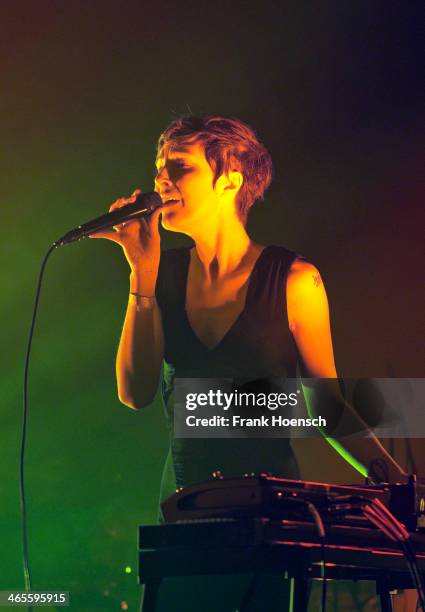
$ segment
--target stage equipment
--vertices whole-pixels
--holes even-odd
[[[383,612],[392,610],[390,591],[403,588],[417,588],[420,600],[424,601],[423,574],[425,570],[425,533],[419,532],[424,526],[424,487],[412,476],[407,484],[350,486],[289,480],[262,474],[235,478],[219,478],[185,487],[163,502],[162,508],[167,524],[141,527],[139,531],[139,580],[146,585],[143,612],[155,612],[160,583],[164,577],[217,574],[272,574],[292,579],[294,592],[292,611],[306,612],[308,604],[308,580],[321,580],[324,585],[328,579],[375,580]],[[401,520],[411,525],[410,534]],[[325,610],[325,596],[322,605]]]
[[[376,498],[380,500],[396,518],[405,524],[409,531],[425,529],[425,485],[417,481],[413,474],[407,484],[351,485],[339,485],[278,478],[263,473],[257,476],[249,475],[239,478],[215,478],[211,480],[187,486],[163,502],[162,511],[167,522],[225,516],[237,518],[256,517],[283,518],[288,518],[288,513],[300,518],[301,507],[288,506],[293,500],[301,499],[309,501],[315,504],[325,522],[335,522],[339,514],[343,514],[346,509],[343,504],[361,503]],[[345,512],[343,520],[356,523],[364,521],[360,511],[353,509],[349,515]],[[308,510],[304,510],[304,515],[308,517]]]

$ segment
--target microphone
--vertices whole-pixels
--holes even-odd
[[[158,208],[163,206],[160,196],[155,192],[148,192],[150,193],[140,194],[136,197],[136,201],[111,212],[107,213],[77,227],[71,230],[52,244],[56,248],[79,240],[97,232],[120,224],[126,221],[140,218],[152,214]]]

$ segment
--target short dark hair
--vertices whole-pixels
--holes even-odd
[[[214,173],[214,185],[221,174],[231,171],[240,171],[243,177],[243,183],[236,197],[237,212],[242,222],[246,223],[248,212],[256,200],[263,199],[264,193],[272,181],[273,169],[271,156],[265,147],[258,139],[253,129],[238,119],[210,116],[183,116],[173,121],[159,137],[157,148],[157,156],[163,155],[176,144],[190,144],[201,143],[204,148],[205,156]]]

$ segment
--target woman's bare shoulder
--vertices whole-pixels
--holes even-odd
[[[292,263],[289,269],[287,283],[287,290],[293,291],[304,290],[302,289],[308,290],[314,288],[318,288],[323,285],[321,275],[317,267],[311,262],[301,257],[296,257]]]

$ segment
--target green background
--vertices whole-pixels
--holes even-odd
[[[129,2],[42,2],[2,3],[0,10],[2,241],[2,333],[0,504],[0,589],[23,589],[18,482],[23,365],[38,270],[50,244],[73,226],[104,213],[112,201],[138,188],[151,191],[156,138],[172,118],[188,111],[239,117],[254,126],[275,161],[275,180],[267,196],[252,212],[248,228],[257,242],[283,244],[312,260],[322,272],[330,299],[337,366],[342,376],[424,376],[423,298],[424,102],[423,7],[420,2],[268,2],[161,3]],[[124,408],[116,398],[114,360],[127,298],[129,269],[117,245],[104,241],[85,241],[54,251],[46,271],[33,346],[29,386],[29,421],[26,473],[31,564],[34,589],[70,590],[75,610],[119,610],[122,600],[134,611],[138,603],[136,526],[155,521],[161,466],[168,443],[160,403],[140,413]],[[184,236],[164,235],[164,248],[185,243]],[[327,478],[343,478],[332,469]],[[308,479],[321,476],[311,468]]]

